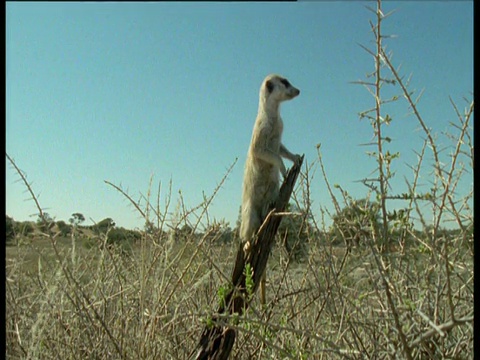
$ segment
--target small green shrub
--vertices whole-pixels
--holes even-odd
[[[6,241],[7,243],[13,240],[15,236],[15,232],[16,224],[14,220],[10,217],[7,215],[6,216],[6,221],[5,225],[6,233]]]
[[[57,221],[56,224],[62,236],[65,236],[63,237],[70,235],[72,230],[72,226],[67,224],[65,221],[61,220],[59,221]]]

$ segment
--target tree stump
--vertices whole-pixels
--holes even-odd
[[[257,290],[266,267],[276,233],[283,217],[275,215],[284,211],[288,203],[305,157],[303,154],[288,172],[280,189],[277,200],[271,205],[271,210],[248,248],[247,254],[244,249],[245,244],[240,244],[238,249],[231,282],[231,287],[219,309],[212,317],[212,325],[207,325],[202,332],[200,340],[197,346],[190,356],[191,359],[200,360],[227,360],[236,339],[236,331],[227,325],[217,324],[219,315],[236,313],[240,316],[248,307],[249,303],[247,290],[245,269],[248,263],[252,271],[253,287],[253,294]]]

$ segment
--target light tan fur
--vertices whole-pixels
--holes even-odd
[[[300,157],[292,153],[282,144],[281,140],[283,129],[283,123],[280,113],[280,106],[281,102],[292,99],[299,95],[300,91],[294,87],[283,77],[272,73],[264,79],[260,88],[258,113],[253,130],[251,141],[246,161],[244,173],[241,216],[240,236],[245,245],[245,252],[249,249],[250,242],[264,220],[270,206],[278,196],[280,175],[286,176],[286,168],[281,157],[286,158],[294,162]],[[260,286],[260,302],[265,305],[265,274],[263,274]]]

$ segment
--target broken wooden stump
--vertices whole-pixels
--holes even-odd
[[[248,253],[244,251],[244,244],[240,244],[238,249],[232,277],[231,286],[216,314],[212,315],[211,324],[207,324],[202,332],[200,340],[194,352],[190,355],[190,359],[201,360],[227,360],[236,339],[236,332],[234,328],[218,323],[219,314],[236,314],[241,315],[248,307],[250,294],[255,293],[259,286],[262,275],[265,271],[267,263],[282,216],[275,215],[284,211],[288,203],[303,163],[304,154],[290,169],[279,191],[278,197],[261,227],[248,248]],[[247,289],[245,268],[251,268],[251,274],[253,282],[253,289]]]

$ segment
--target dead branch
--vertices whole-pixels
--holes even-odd
[[[248,307],[250,299],[246,284],[246,268],[248,264],[252,270],[253,286],[253,294],[257,290],[268,260],[277,230],[282,219],[280,214],[284,211],[292,193],[303,162],[304,155],[291,167],[280,189],[276,202],[271,206],[271,210],[245,254],[244,244],[239,245],[232,275],[231,289],[218,309],[217,313],[212,316],[212,325],[207,324],[202,332],[200,340],[194,352],[190,355],[190,359],[201,360],[227,360],[231,351],[236,337],[235,329],[219,322],[219,317],[223,314],[236,314],[241,315]]]

